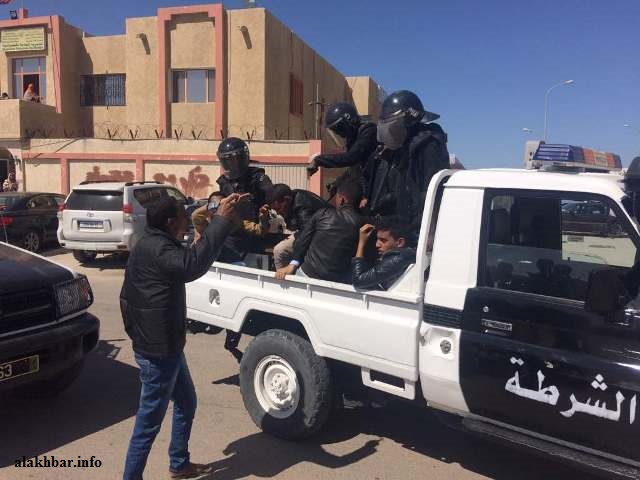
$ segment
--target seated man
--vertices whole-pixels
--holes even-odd
[[[328,207],[327,202],[317,195],[309,191],[297,189],[292,190],[288,185],[282,184],[275,184],[269,196],[267,208],[273,209],[277,213],[284,219],[288,230],[295,233],[279,243],[274,247],[274,262],[276,269],[281,269],[289,265],[293,254],[293,247],[296,234],[301,232],[308,223],[317,210]]]
[[[401,223],[398,219],[391,217],[379,223],[377,228],[370,224],[365,225],[360,229],[359,240],[356,256],[352,261],[352,279],[354,287],[361,289],[387,290],[405,271],[409,265],[415,263],[416,253],[414,249],[407,246],[407,240],[410,234],[408,225]],[[375,229],[377,236],[376,247],[379,257],[375,262],[370,262],[365,259],[365,249],[370,236]]]
[[[362,198],[362,188],[358,180],[353,178],[346,178],[337,186],[336,203],[336,208],[329,207],[318,210],[295,240],[293,256],[289,265],[277,271],[276,278],[283,279],[288,275],[294,273],[300,268],[298,275],[336,282],[350,283],[350,260],[355,254],[358,241],[358,231],[365,222],[365,218],[361,215],[357,208]]]

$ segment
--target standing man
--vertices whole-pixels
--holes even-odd
[[[174,401],[172,432],[169,450],[170,463],[169,468],[171,478],[190,478],[208,472],[208,467],[190,462],[188,443],[196,407],[196,394],[183,351],[186,339],[186,299],[185,284],[203,276],[214,261],[231,229],[239,196],[233,195],[221,201],[220,206],[197,244],[191,248],[182,247],[181,242],[188,225],[188,219],[182,204],[172,197],[163,197],[150,204],[147,210],[147,227],[132,251],[126,268],[124,282],[120,296],[120,304],[126,332],[132,340],[135,359],[139,366],[142,387],[136,420],[125,463],[124,480],[141,480],[149,452],[163,420],[170,399]]]
[[[19,191],[18,190],[18,183],[16,179],[16,175],[14,171],[10,171],[7,178],[3,183],[2,187],[2,191],[7,192]]]
[[[369,204],[372,215],[377,216],[397,215],[407,220],[413,230],[419,228],[427,189],[430,181],[434,174],[450,166],[446,132],[435,121],[440,115],[425,110],[421,101],[415,93],[405,90],[391,93],[383,102],[377,128],[377,140],[382,144],[374,154],[372,160],[376,166],[371,185]]]
[[[329,107],[325,117],[325,127],[337,145],[341,147],[346,147],[346,151],[342,153],[313,155],[308,170],[309,175],[315,174],[319,167],[330,168],[349,168],[347,175],[362,179],[365,191],[372,173],[368,161],[377,146],[376,131],[376,125],[371,122],[363,122],[354,106],[345,102],[338,102]],[[364,191],[365,198],[368,192]]]

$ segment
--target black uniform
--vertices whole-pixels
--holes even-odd
[[[420,223],[427,189],[431,178],[440,170],[449,168],[449,156],[446,144],[446,135],[442,128],[436,122],[427,124],[419,124],[415,127],[416,131],[399,150],[390,150],[380,146],[372,158],[376,168],[370,186],[370,196],[369,205],[372,215],[388,216],[395,215],[410,219],[414,222]]]

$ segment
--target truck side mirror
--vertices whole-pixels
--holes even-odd
[[[611,269],[595,270],[590,274],[588,282],[585,304],[585,310],[591,312],[602,314],[609,314],[618,311],[626,305],[628,295],[619,272]]]

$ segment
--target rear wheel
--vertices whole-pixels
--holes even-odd
[[[255,424],[265,432],[281,438],[292,440],[311,436],[320,430],[328,418],[331,409],[332,397],[330,371],[324,359],[316,355],[309,341],[299,336],[284,330],[269,330],[257,336],[248,346],[243,356],[240,367],[240,383],[243,400],[246,408]]]
[[[35,230],[28,230],[25,234],[22,240],[22,247],[27,250],[33,252],[37,252],[41,249],[42,243],[42,235]]]
[[[97,252],[74,250],[73,255],[76,260],[81,263],[88,263],[94,260],[97,256]]]

